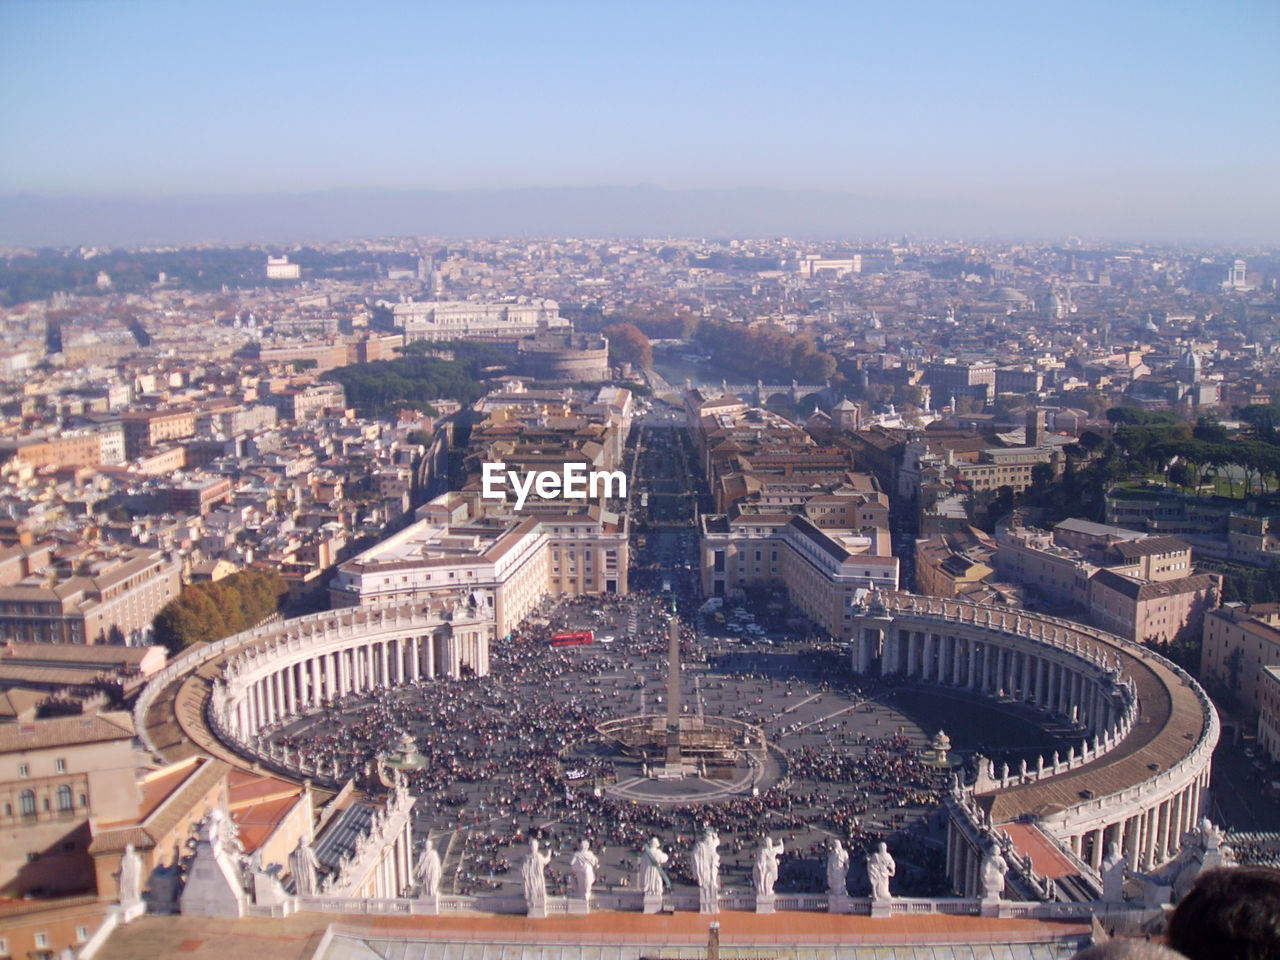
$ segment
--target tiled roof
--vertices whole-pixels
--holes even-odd
[[[125,711],[102,713],[90,716],[78,716],[39,720],[27,723],[0,725],[0,753],[6,753],[107,741],[132,739],[135,734],[131,715]]]

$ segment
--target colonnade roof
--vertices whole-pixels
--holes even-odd
[[[1140,708],[1139,718],[1122,742],[1098,759],[1063,774],[1002,790],[977,800],[989,809],[992,821],[998,824],[1012,821],[1027,813],[1047,816],[1085,801],[1084,792],[1089,791],[1100,798],[1133,787],[1174,766],[1193,751],[1210,722],[1198,693],[1172,669],[1152,656],[1141,656],[1117,643],[1110,648],[1120,656],[1122,675],[1133,679]]]

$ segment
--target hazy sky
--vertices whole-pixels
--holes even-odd
[[[1280,221],[1280,2],[1041,2],[838,3],[656,2],[286,3],[0,0],[0,195],[202,194],[350,189],[431,189],[646,185],[675,188],[748,187],[836,191],[919,202],[961,200],[1046,221],[1062,211],[1115,215],[1166,222],[1171,205],[1220,234]]]

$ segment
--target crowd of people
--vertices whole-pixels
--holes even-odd
[[[837,677],[818,654],[782,650],[775,656],[718,651],[682,622],[682,662],[698,666],[702,708],[762,725],[783,751],[783,777],[750,794],[706,803],[639,803],[610,796],[611,762],[602,751],[574,752],[573,747],[598,740],[597,723],[637,712],[638,688],[647,690],[650,713],[665,690],[669,601],[664,597],[634,596],[571,600],[528,619],[513,636],[494,642],[489,677],[436,680],[341,700],[269,736],[315,770],[337,769],[366,788],[377,789],[377,759],[395,752],[403,732],[409,732],[426,763],[407,774],[419,833],[462,831],[461,853],[446,865],[445,883],[460,892],[494,889],[509,880],[531,836],[559,854],[548,871],[548,891],[561,891],[569,881],[567,854],[583,838],[603,857],[600,883],[622,888],[635,882],[624,864],[654,835],[672,852],[687,851],[706,824],[721,834],[725,884],[749,889],[751,862],[763,831],[785,841],[777,889],[810,890],[808,859],[820,866],[825,837],[838,836],[857,852],[915,819],[938,800],[939,775],[921,762],[920,745],[898,729],[871,736],[849,715],[858,696],[852,676]],[[555,649],[548,644],[553,633],[595,623],[621,624],[617,644]],[[843,713],[799,731],[781,705],[819,696]],[[684,855],[674,855],[670,871],[675,882],[692,883]]]

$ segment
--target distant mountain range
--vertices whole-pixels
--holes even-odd
[[[810,190],[744,189],[672,189],[639,187],[550,188],[438,191],[331,191],[293,194],[64,197],[15,195],[0,198],[0,244],[10,247],[315,241],[385,236],[486,237],[768,237],[835,238],[870,241],[904,235],[981,238],[1061,238],[1070,233],[1089,237],[1194,240],[1233,234],[1236,241],[1257,239],[1265,228],[1261,222],[1230,230],[1179,222],[1176,209],[1161,217],[1098,201],[1108,212],[1092,216],[1059,198],[1032,205],[1011,198],[998,204],[974,199],[889,198]]]

